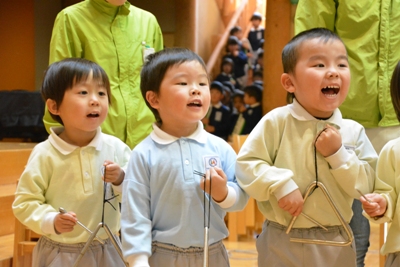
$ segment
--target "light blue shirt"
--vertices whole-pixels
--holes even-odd
[[[222,168],[228,179],[228,187],[229,191],[227,199],[220,203],[212,201],[209,234],[209,245],[228,237],[228,232],[224,219],[227,211],[235,211],[243,209],[247,203],[248,197],[238,185],[235,176],[235,170],[236,154],[229,144],[220,138],[206,132],[200,121],[197,130],[189,137],[176,138],[164,132],[154,124],[152,133],[133,150],[124,181],[123,192],[121,225],[123,238],[123,250],[125,259],[132,265],[137,257],[144,256],[145,261],[151,254],[151,242],[156,241],[171,244],[183,248],[187,248],[191,246],[204,247],[204,216],[203,191],[200,187],[201,176],[194,174],[194,170],[206,173],[206,169],[214,164]],[[206,204],[208,209],[208,198]]]

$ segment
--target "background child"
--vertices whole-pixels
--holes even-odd
[[[113,206],[106,204],[103,212],[104,181],[107,182],[107,199],[121,192],[121,185],[124,178],[124,171],[129,159],[131,149],[116,137],[101,133],[100,125],[106,118],[110,101],[110,85],[107,75],[99,65],[84,59],[67,59],[51,64],[45,74],[41,93],[54,120],[64,126],[52,127],[49,139],[36,145],[31,154],[26,167],[19,181],[13,206],[13,211],[17,219],[34,231],[42,235],[33,251],[33,266],[72,266],[89,238],[90,234],[76,224],[78,220],[93,232],[100,222],[104,211],[105,222],[114,233],[118,234],[120,222],[119,197],[109,200]],[[102,227],[97,235],[106,241],[104,246],[95,240],[91,246],[91,252],[84,254],[79,266],[125,266]],[[69,212],[63,214],[59,213],[60,206]],[[103,180],[101,168],[105,168]]]
[[[350,80],[350,73],[345,46],[337,35],[326,29],[317,28],[297,34],[283,49],[282,58],[284,72],[281,77],[282,85],[287,92],[294,95],[293,103],[283,107],[277,108],[266,114],[249,135],[239,153],[236,167],[238,182],[246,192],[257,200],[259,209],[266,218],[262,232],[257,240],[258,266],[320,266],[329,267],[356,266],[356,255],[354,245],[344,247],[297,243],[289,241],[291,237],[325,240],[343,240],[344,229],[321,190],[316,187],[303,207],[303,196],[310,184],[318,181],[324,184],[347,224],[352,216],[352,201],[360,196],[356,189],[366,192],[372,189],[377,155],[366,135],[363,127],[355,121],[343,119],[338,108],[347,96]],[[302,212],[326,227],[326,231],[300,215]],[[287,235],[285,231],[293,216],[298,216],[291,232]]]
[[[240,86],[238,82],[235,77],[234,72],[234,63],[232,59],[227,57],[223,59],[221,63],[221,72],[217,76],[214,81],[218,81],[222,83],[227,81],[233,84],[236,88],[240,88]]]
[[[226,58],[231,58],[234,63],[234,75],[236,79],[238,82],[239,86],[235,86],[241,89],[242,88],[246,85],[247,81],[246,69],[248,58],[244,52],[240,50],[240,42],[238,38],[234,36],[230,36],[228,39],[227,44],[227,54],[223,57],[223,61]]]
[[[244,95],[243,91],[237,89],[233,95],[232,96],[232,100],[234,108],[234,110],[231,116],[230,123],[230,135],[228,139],[228,142],[232,140],[231,136],[234,134],[240,135],[243,134],[243,130],[245,125],[245,120],[242,113],[246,111],[246,105],[244,102]]]
[[[261,45],[260,41],[264,39],[264,27],[261,26],[262,19],[262,15],[258,12],[254,12],[250,20],[251,20],[252,27],[248,34],[248,39],[251,45],[253,51],[257,51],[261,46]]]
[[[243,112],[243,116],[245,123],[243,130],[242,129],[242,134],[249,134],[261,119],[263,115],[261,102],[262,100],[262,89],[259,85],[253,84],[244,88],[244,102],[247,106],[246,111]]]
[[[222,241],[228,234],[224,219],[226,212],[243,209],[247,201],[247,197],[237,184],[234,173],[236,157],[235,153],[228,143],[204,131],[201,120],[207,113],[210,101],[209,79],[204,62],[198,55],[187,49],[176,48],[161,51],[150,56],[141,73],[141,91],[158,122],[153,125],[153,132],[133,150],[124,183],[124,191],[122,205],[122,240],[124,255],[131,266],[150,266],[199,267],[203,266],[204,224],[203,188],[204,180],[193,171],[206,172],[207,182],[205,189],[210,187],[210,175],[212,180],[209,240],[209,266],[229,266],[229,260]]]
[[[206,131],[220,137],[225,140],[227,140],[229,133],[229,128],[230,112],[228,108],[221,102],[224,96],[224,91],[223,87],[224,87],[221,83],[217,81],[213,81],[210,86],[210,91],[211,97],[209,111],[206,117],[202,119],[203,124]]]
[[[400,142],[400,138],[397,138],[387,143],[380,152],[376,170],[376,176],[374,193],[365,195],[371,202],[361,197],[360,200],[366,213],[370,216],[368,218],[371,222],[380,223],[391,223],[390,227],[386,236],[386,241],[381,250],[382,255],[387,255],[385,267],[391,267],[400,266],[400,245],[398,241],[400,234],[400,221],[398,216],[400,213],[400,206],[398,205],[400,188],[399,181],[399,164],[400,160],[399,156]],[[400,122],[400,61],[394,69],[390,87],[392,102],[398,119]]]

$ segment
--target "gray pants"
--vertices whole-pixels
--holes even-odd
[[[256,242],[258,254],[258,266],[261,267],[348,267],[356,267],[356,254],[354,240],[352,245],[343,247],[312,244],[295,243],[290,241],[290,237],[313,239],[343,241],[346,234],[342,226],[327,227],[328,231],[316,227],[303,229],[297,228],[293,228],[289,234],[286,234],[287,227],[270,221],[264,221],[263,230]]]
[[[68,244],[56,242],[44,236],[42,236],[35,247],[33,253],[32,267],[72,267],[80,254],[86,243]],[[79,262],[79,267],[113,267],[117,266],[126,267],[113,245],[110,239],[106,239],[104,245],[102,245],[97,241],[93,241]]]
[[[173,245],[157,242],[153,242],[152,247],[152,255],[149,259],[149,263],[151,267],[203,267],[203,259],[204,251],[202,247],[179,248]],[[229,267],[229,261],[227,252],[221,240],[209,246],[209,267]]]

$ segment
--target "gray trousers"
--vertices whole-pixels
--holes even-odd
[[[68,244],[56,242],[42,235],[34,249],[33,254],[32,267],[72,267],[77,259],[86,243]],[[126,267],[113,245],[110,239],[106,239],[104,245],[102,245],[97,241],[93,241],[79,262],[79,267]]]
[[[343,241],[346,234],[342,226],[327,227],[328,231],[318,227],[302,229],[298,228],[293,228],[289,234],[286,234],[287,227],[270,221],[264,221],[263,230],[256,242],[258,254],[258,266],[261,267],[348,267],[356,267],[356,254],[354,240],[352,245],[343,247],[312,244],[295,243],[290,241],[290,237],[300,238]]]
[[[152,255],[149,259],[149,263],[151,267],[203,267],[203,261],[204,251],[202,247],[179,248],[173,245],[157,242],[153,242],[152,247]],[[230,266],[227,252],[221,240],[209,246],[209,267],[228,267]]]

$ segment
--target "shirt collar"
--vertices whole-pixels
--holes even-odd
[[[89,0],[90,4],[92,4],[99,12],[107,14],[114,18],[118,13],[122,15],[128,15],[130,12],[129,8],[131,4],[127,1],[121,6],[115,6],[110,4],[104,0]]]
[[[64,127],[60,126],[62,127],[51,127],[50,129],[49,142],[61,153],[65,155],[67,155],[71,153],[79,147],[68,143],[63,140],[58,136],[64,129]],[[97,150],[101,150],[102,147],[101,128],[99,127],[94,138],[92,140],[86,147],[93,147]]]
[[[314,120],[316,121],[321,120],[316,118],[310,114],[298,103],[296,99],[293,99],[293,103],[288,105],[289,109],[290,112],[293,117],[301,121],[309,121]],[[342,121],[342,116],[340,111],[337,107],[337,109],[335,109],[332,115],[329,119],[325,121],[335,125],[340,126]]]
[[[222,104],[222,102],[218,102],[217,104],[211,106],[216,108],[218,109],[221,108]]]
[[[160,144],[165,145],[172,143],[181,138],[184,138],[191,139],[200,143],[206,143],[207,139],[207,135],[205,130],[203,129],[203,125],[201,121],[199,121],[198,124],[197,128],[190,136],[184,137],[176,137],[169,134],[160,129],[154,122],[153,126],[153,130],[150,135],[151,139],[155,142]]]
[[[257,102],[249,106],[252,108],[256,108],[254,107],[260,106],[260,102]]]

